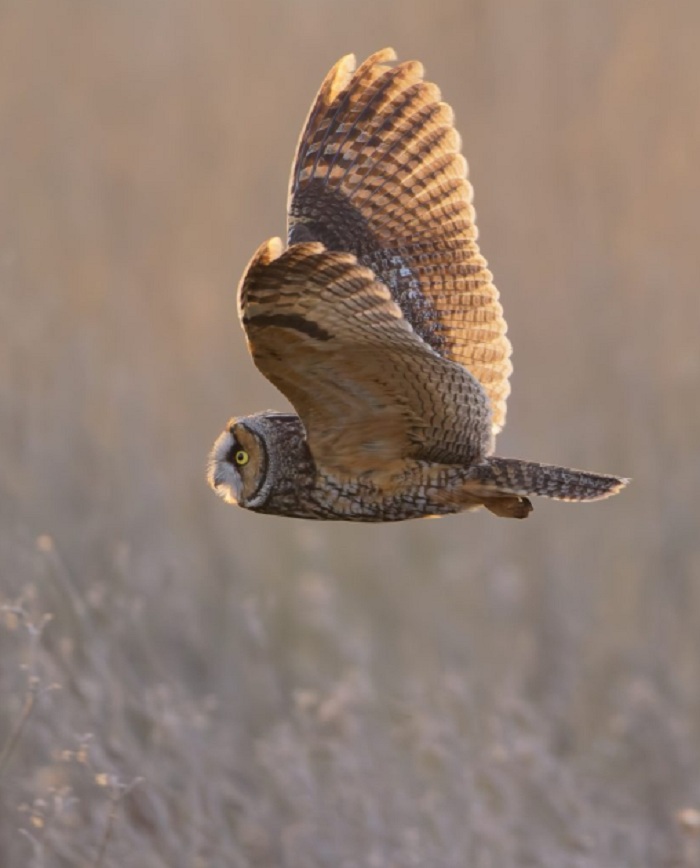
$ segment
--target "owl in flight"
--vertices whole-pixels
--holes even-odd
[[[451,111],[435,85],[424,81],[420,62],[396,63],[393,49],[376,52],[357,68],[353,55],[342,58],[327,75],[313,104],[300,139],[289,185],[287,246],[277,237],[264,242],[251,259],[238,288],[238,309],[254,364],[289,400],[298,414],[267,412],[231,420],[214,445],[209,461],[208,482],[225,500],[257,512],[310,519],[386,522],[452,513],[484,507],[501,517],[525,518],[532,509],[530,494],[568,501],[598,500],[616,494],[627,479],[492,455],[496,436],[505,424],[512,351],[497,290],[478,247],[471,187]]]

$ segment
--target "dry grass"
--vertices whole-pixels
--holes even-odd
[[[311,0],[289,5],[220,3],[50,4],[29,0],[0,7],[0,717],[0,864],[5,868],[132,868],[209,866],[311,868],[699,866],[700,862],[700,544],[698,533],[700,363],[697,348],[697,203],[700,199],[696,3],[574,3],[452,2],[433,8],[416,0],[347,8]],[[454,107],[472,168],[483,243],[501,289],[515,347],[516,376],[503,452],[631,475],[635,483],[617,499],[587,508],[538,503],[533,517],[517,524],[477,515],[385,528],[317,525],[261,518],[227,508],[205,490],[203,464],[210,443],[230,413],[284,405],[251,368],[234,316],[233,285],[255,245],[281,229],[286,175],[299,125],[322,74],[339,55],[392,43],[403,56],[420,56]]]
[[[308,677],[293,679],[278,656],[278,637],[267,632],[272,621],[289,615],[279,610],[259,623],[250,611],[231,619],[238,649],[220,661],[222,684],[215,684],[206,637],[182,637],[174,654],[172,629],[154,617],[154,604],[172,615],[179,606],[133,594],[127,606],[118,566],[85,588],[70,572],[50,539],[42,536],[34,546],[19,538],[5,551],[20,575],[14,604],[5,608],[0,643],[3,703],[0,721],[6,745],[0,764],[2,861],[4,865],[53,866],[312,866],[664,865],[693,866],[697,861],[696,718],[651,677],[623,676],[599,706],[596,733],[579,733],[570,708],[554,712],[531,700],[516,660],[510,685],[496,689],[472,669],[456,669],[447,660],[431,680],[401,672],[388,692],[375,668],[347,645],[343,623],[332,620],[333,602],[312,575],[301,584],[305,605],[296,610],[298,637],[287,649],[306,659],[296,664]],[[51,621],[39,613],[47,605],[54,611]],[[191,596],[192,619],[202,615]]]

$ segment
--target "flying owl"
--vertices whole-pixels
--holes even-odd
[[[238,285],[238,309],[254,364],[289,400],[298,414],[267,412],[231,420],[211,450],[208,473],[209,485],[227,501],[257,512],[310,519],[386,522],[485,508],[502,517],[525,518],[532,509],[530,494],[568,501],[598,500],[618,493],[627,479],[492,455],[496,436],[505,424],[512,351],[497,290],[478,247],[471,187],[451,111],[435,85],[424,81],[420,62],[397,63],[393,49],[376,52],[357,68],[352,54],[341,59],[326,77],[308,115],[292,169],[288,201],[288,244],[275,237],[260,245]]]

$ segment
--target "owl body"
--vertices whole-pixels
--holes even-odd
[[[371,56],[356,69],[352,55],[340,60],[327,76],[312,106],[299,143],[290,181],[287,247],[276,237],[262,244],[250,262],[239,285],[238,309],[254,364],[289,399],[298,415],[270,412],[231,420],[211,451],[208,477],[212,488],[226,500],[257,512],[300,518],[384,522],[452,513],[484,507],[499,516],[523,518],[532,510],[529,494],[578,501],[602,499],[622,489],[627,479],[494,456],[495,438],[504,425],[511,370],[511,346],[498,294],[478,245],[471,189],[452,114],[435,85],[424,82],[422,66],[415,61],[394,65],[395,54],[388,48]]]
[[[445,515],[484,507],[502,517],[525,517],[533,510],[526,493],[561,498],[565,490],[567,499],[582,500],[605,496],[614,477],[518,460],[487,456],[467,466],[401,458],[384,463],[381,469],[358,474],[351,470],[330,472],[316,465],[300,418],[293,414],[270,412],[233,420],[215,443],[209,463],[209,482],[219,495],[229,502],[257,512],[295,518],[368,522],[392,522],[421,517]],[[236,457],[245,455],[245,461],[237,463]]]
[[[397,459],[385,465],[381,471],[358,474],[340,471],[330,472],[316,466],[309,448],[301,419],[293,414],[266,413],[232,421],[215,445],[213,459],[210,464],[210,483],[226,500],[257,512],[297,518],[370,522],[388,522],[457,512],[482,505],[468,490],[470,481],[468,469],[410,459]],[[245,465],[233,470],[236,452],[245,451],[249,457]]]
[[[361,474],[325,471],[316,467],[301,420],[293,414],[269,412],[234,420],[216,443],[210,469],[210,482],[226,500],[257,512],[299,518],[347,521],[384,522],[457,512],[482,505],[468,493],[469,475],[465,468],[408,459],[396,459],[380,471]],[[245,464],[233,471],[236,452],[245,451],[249,457]]]

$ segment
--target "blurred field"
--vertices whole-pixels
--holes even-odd
[[[699,299],[700,7],[696,2],[481,0],[338,2],[11,2],[0,3],[0,451],[0,649],[0,864],[5,868],[276,866],[287,868],[508,868],[512,866],[699,866],[700,838],[691,830],[700,802],[700,402]],[[286,405],[252,368],[235,315],[234,287],[257,243],[283,231],[287,174],[302,120],[325,71],[344,52],[365,55],[386,44],[422,61],[455,109],[474,183],[482,245],[501,291],[515,349],[514,392],[498,452],[632,476],[635,484],[611,502],[579,507],[537,501],[534,516],[519,524],[480,514],[387,527],[313,524],[253,516],[219,503],[203,482],[206,451],[230,414]]]

